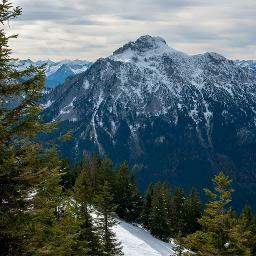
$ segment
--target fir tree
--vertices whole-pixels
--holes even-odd
[[[98,193],[95,198],[95,205],[98,212],[97,222],[97,226],[98,232],[100,238],[103,254],[103,255],[114,256],[123,255],[122,250],[120,244],[117,240],[113,231],[112,230],[113,227],[116,223],[115,219],[113,218],[113,214],[116,209],[116,205],[113,204],[113,196],[109,182],[105,181],[104,185],[100,187],[100,191]]]
[[[168,222],[168,212],[166,208],[166,204],[165,199],[168,196],[163,192],[167,192],[163,189],[163,185],[161,183],[157,183],[154,187],[153,193],[152,202],[149,218],[149,223],[151,234],[160,239],[167,241],[169,237],[170,233]]]
[[[185,199],[184,206],[184,216],[185,220],[184,221],[185,225],[184,227],[184,231],[183,235],[186,235],[191,234],[199,230],[200,229],[200,225],[198,221],[201,216],[201,205],[199,196],[195,188],[193,188],[189,196]]]
[[[242,218],[240,219],[241,218],[237,219],[234,219],[232,223],[231,222],[232,225],[228,232],[228,236],[229,240],[227,248],[228,250],[227,255],[252,256],[253,248],[252,246],[256,243],[255,237],[253,237],[252,230],[251,232],[250,226],[247,225],[247,220]]]
[[[230,253],[242,255],[254,255],[256,242],[256,236],[254,222],[254,217],[250,207],[246,206],[243,210],[239,217],[239,218],[234,219],[230,229],[229,232],[229,238],[231,246],[230,247]]]
[[[44,70],[40,67],[30,67],[21,71],[18,67],[12,64],[11,51],[8,47],[8,40],[17,36],[7,37],[1,28],[0,33],[0,193],[1,197],[0,212],[0,241],[1,255],[75,255],[80,255],[77,251],[86,252],[86,244],[78,245],[76,240],[79,230],[73,211],[67,210],[71,207],[65,207],[60,216],[59,207],[66,201],[62,194],[61,177],[62,164],[59,160],[55,150],[49,150],[37,141],[37,134],[50,131],[54,124],[43,124],[39,114],[41,110],[38,100],[44,87]],[[3,0],[0,6],[0,18],[2,25],[21,14],[21,8],[13,8],[9,0]],[[66,226],[67,221],[71,226]]]
[[[11,50],[8,46],[9,39],[18,37],[16,36],[7,37],[3,28],[1,28],[0,33],[0,193],[1,197],[0,208],[0,246],[2,250],[2,255],[21,255],[24,248],[24,240],[29,211],[32,207],[32,202],[28,198],[31,192],[40,182],[43,170],[33,165],[37,156],[40,152],[40,148],[34,139],[38,132],[46,130],[47,126],[42,124],[38,115],[40,108],[37,103],[39,97],[44,86],[44,71],[40,68],[30,67],[22,71],[18,71],[17,67],[12,64]],[[4,25],[21,14],[21,8],[13,8],[12,4],[7,0],[3,0],[0,6],[0,22]]]
[[[153,191],[153,184],[150,184],[147,189],[144,196],[143,205],[141,215],[141,221],[144,227],[149,230],[150,228],[150,222],[149,218],[151,211],[152,207]]]
[[[93,196],[93,192],[89,176],[88,167],[85,163],[84,165],[81,165],[80,174],[76,180],[74,196],[79,205],[78,210],[76,214],[80,220],[80,229],[81,227],[80,235],[78,239],[81,241],[87,241],[87,255],[92,256],[96,256],[101,255],[101,251],[99,242],[99,238],[96,233],[93,223],[90,209],[92,206]]]
[[[95,158],[97,159],[93,159],[96,163],[94,164],[95,172],[95,186],[96,190],[99,190],[105,182],[105,181],[109,181],[108,182],[111,187],[113,187],[114,177],[113,164],[111,160],[106,156],[101,160],[100,159],[100,164],[98,164],[98,160],[96,156]]]
[[[48,250],[47,248],[51,239],[49,235],[53,230],[54,223],[57,219],[57,210],[58,206],[62,204],[62,188],[60,184],[61,171],[60,170],[60,161],[57,156],[56,151],[53,149],[44,154],[40,158],[36,157],[32,165],[43,170],[41,179],[39,184],[33,188],[30,192],[28,201],[31,201],[31,208],[27,217],[29,221],[27,226],[28,228],[26,236],[27,241],[26,242],[27,250],[33,253],[39,250],[39,251]]]
[[[230,188],[231,180],[229,177],[225,176],[223,172],[222,172],[213,179],[214,187],[214,191],[207,189],[205,191],[212,199],[207,203],[205,211],[199,221],[203,229],[194,233],[186,238],[188,246],[196,253],[195,255],[209,256],[216,255],[222,256],[233,255],[251,255],[246,244],[247,239],[250,234],[242,232],[241,226],[235,220],[229,206],[233,190]],[[244,239],[244,243],[239,243]]]
[[[37,251],[34,255],[51,255],[70,256],[75,255],[79,256],[92,255],[90,253],[88,241],[84,239],[80,239],[81,233],[81,227],[82,223],[80,219],[77,214],[79,207],[75,202],[71,200],[68,196],[65,201],[63,201],[61,206],[57,208],[57,213],[58,217],[53,224],[52,229],[50,234],[49,232],[49,241],[43,249]]]
[[[114,190],[114,201],[117,206],[116,211],[119,217],[129,222],[137,222],[139,219],[141,210],[142,202],[138,189],[134,181],[134,177],[129,171],[127,163],[123,163],[120,167],[115,176],[115,182],[113,190]]]
[[[185,194],[183,189],[181,188],[176,188],[174,193],[171,198],[171,208],[169,216],[170,228],[171,235],[172,237],[176,237],[179,233],[184,234],[185,232]]]

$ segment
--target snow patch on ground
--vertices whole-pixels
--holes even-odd
[[[51,106],[53,102],[54,101],[49,100],[45,103],[47,104],[43,104],[41,105],[43,109],[45,109]]]
[[[70,104],[66,106],[62,109],[60,111],[59,116],[66,114],[69,114],[72,109],[73,109],[74,105],[74,101],[75,101],[77,97],[74,97],[70,103]]]
[[[90,85],[88,80],[86,80],[88,79],[84,80],[83,86],[84,90],[85,90],[89,89]]]
[[[135,226],[120,220],[118,220],[118,224],[112,229],[116,233],[117,237],[122,244],[123,248],[123,252],[125,256],[175,256],[175,252],[173,250],[173,245],[169,243],[164,242],[158,239],[153,237],[150,233],[142,228]]]

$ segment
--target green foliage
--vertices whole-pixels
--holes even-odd
[[[144,227],[149,230],[150,228],[149,218],[152,206],[152,202],[154,189],[153,184],[150,184],[147,189],[145,193],[144,198],[143,206],[141,214],[141,221]]]
[[[59,160],[55,149],[49,149],[48,145],[38,144],[37,135],[43,132],[48,132],[54,127],[53,123],[43,124],[39,114],[41,110],[38,101],[44,87],[44,72],[43,67],[30,67],[21,71],[18,66],[12,65],[11,50],[8,46],[9,39],[17,36],[7,37],[3,28],[0,32],[0,193],[1,197],[0,206],[0,241],[1,255],[86,255],[86,243],[77,239],[80,234],[80,223],[75,217],[76,208],[70,204],[71,199],[65,196],[61,184],[63,173],[63,162]],[[3,0],[0,6],[0,22],[4,25],[22,13],[20,7],[14,8],[8,0]]]
[[[129,222],[138,222],[140,217],[141,210],[142,204],[142,200],[137,187],[135,183],[133,174],[129,171],[127,163],[123,163],[120,167],[115,176],[115,180],[113,189],[114,195],[114,201],[117,206],[116,212],[119,217]]]
[[[201,215],[201,206],[200,199],[195,189],[192,190],[191,194],[186,195],[182,188],[176,188],[173,194],[170,190],[169,185],[167,182],[162,183],[159,182],[155,184],[150,184],[145,194],[144,198],[144,202],[141,214],[141,221],[144,227],[151,231],[153,235],[163,240],[167,241],[171,237],[176,237],[181,234],[184,235],[190,234],[201,228],[198,222],[198,219]]]
[[[175,243],[173,248],[174,252],[175,250],[176,256],[184,256],[186,252],[186,250],[184,246],[183,247],[184,240],[183,242],[184,238],[183,239],[182,234],[183,233],[179,232],[175,240]]]
[[[91,158],[88,157],[74,167],[74,174],[63,173],[68,169],[68,164],[60,160],[55,149],[49,149],[49,145],[40,145],[37,140],[37,134],[44,132],[48,132],[54,127],[54,123],[44,124],[40,118],[40,108],[38,101],[44,87],[44,72],[43,67],[30,67],[22,71],[12,63],[11,50],[8,45],[10,39],[18,36],[6,36],[4,25],[21,14],[20,6],[14,8],[8,0],[2,0],[0,7],[0,21],[3,26],[0,30],[0,208],[0,240],[1,256],[29,255],[80,255],[99,256],[106,255],[111,256],[122,255],[121,246],[112,230],[115,223],[114,214],[130,222],[137,222],[141,220],[143,224],[155,236],[166,241],[172,236],[177,238],[177,248],[178,255],[183,255],[183,236],[189,234],[186,239],[186,245],[197,255],[208,256],[219,255],[242,255],[247,256],[256,255],[256,220],[249,208],[245,208],[238,218],[234,215],[229,206],[232,200],[231,180],[223,172],[213,178],[214,192],[208,189],[204,190],[211,199],[207,204],[202,216],[199,196],[194,189],[189,196],[179,187],[172,194],[167,183],[159,183],[149,186],[145,195],[142,209],[141,198],[133,176],[129,171],[127,164],[122,164],[116,173],[112,161],[106,157],[102,159],[95,155]],[[98,213],[95,226],[92,218],[91,211],[93,205]],[[73,135],[70,131],[59,140],[69,139]],[[69,191],[75,183],[74,193]],[[75,182],[75,174],[79,175]]]
[[[191,234],[197,231],[198,229],[199,231],[201,227],[198,221],[201,216],[202,208],[199,195],[196,189],[194,188],[193,188],[189,196],[188,195],[184,203],[184,219],[185,227],[184,225],[183,235]]]
[[[186,245],[197,254],[194,255],[210,256],[215,255],[223,256],[232,255],[252,255],[252,247],[248,244],[252,241],[251,232],[246,226],[246,221],[236,219],[229,206],[232,200],[231,197],[233,190],[230,186],[231,184],[231,179],[222,172],[213,178],[214,191],[207,189],[204,191],[212,198],[207,204],[203,214],[199,221],[203,229],[194,233],[186,238]]]
[[[29,196],[29,200],[31,203],[31,208],[28,215],[29,221],[27,224],[27,228],[26,237],[27,238],[26,245],[28,251],[37,252],[35,251],[40,250],[46,246],[52,240],[51,235],[53,235],[53,227],[55,222],[57,218],[56,213],[57,206],[62,203],[62,189],[60,185],[60,180],[61,174],[59,169],[60,165],[60,161],[58,158],[55,150],[49,150],[45,155],[41,155],[41,157],[36,159],[36,161],[32,164],[43,171],[41,173],[40,181],[30,192]]]
[[[169,189],[167,184],[156,183],[154,187],[151,208],[149,218],[149,224],[151,233],[155,236],[163,240],[167,241],[169,237],[170,233],[169,225],[168,224],[169,202]]]
[[[40,182],[44,170],[37,167],[38,157],[41,153],[41,148],[34,139],[38,132],[47,131],[49,126],[43,125],[39,117],[40,108],[37,103],[38,98],[44,86],[44,71],[40,68],[30,67],[22,71],[18,71],[16,67],[10,62],[14,59],[10,58],[11,50],[8,46],[9,39],[17,36],[7,37],[3,28],[0,31],[0,192],[1,196],[0,213],[0,246],[2,250],[2,255],[20,255],[24,248],[24,238],[26,230],[26,224],[29,219],[28,209],[33,207],[31,200],[27,200],[30,194]],[[13,8],[9,1],[5,0],[0,5],[0,22],[4,25],[21,14],[20,7]]]
[[[170,220],[170,224],[171,236],[176,237],[179,233],[184,234],[185,234],[185,224],[186,226],[185,219],[185,211],[190,209],[186,209],[185,206],[185,199],[186,199],[184,190],[181,188],[176,188],[176,189],[171,199],[170,198],[171,202]]]
[[[113,195],[111,191],[110,183],[107,181],[105,181],[103,186],[100,187],[100,191],[98,193],[95,197],[94,202],[98,213],[97,222],[97,230],[100,238],[103,254],[104,255],[112,256],[123,255],[122,249],[113,232],[112,229],[116,222],[113,217],[113,214],[116,209],[116,205],[113,202]]]
[[[57,208],[55,213],[57,217],[48,228],[48,232],[44,233],[47,238],[41,246],[37,250],[33,252],[33,255],[58,255],[63,256],[70,255],[88,255],[88,245],[87,241],[79,239],[81,232],[81,223],[79,218],[76,218],[78,207],[75,203],[70,200],[70,198],[65,198],[67,199],[63,201],[61,206]]]
[[[100,247],[99,238],[96,233],[96,230],[93,224],[90,208],[92,207],[93,199],[93,192],[88,170],[88,161],[85,161],[80,164],[80,174],[77,179],[75,185],[75,190],[74,195],[75,199],[79,205],[79,208],[77,212],[77,215],[81,223],[80,227],[81,231],[79,238],[80,241],[87,241],[87,255],[95,256],[102,255]]]

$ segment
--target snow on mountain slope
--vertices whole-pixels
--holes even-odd
[[[113,229],[117,236],[117,237],[122,244],[123,248],[123,252],[125,256],[174,256],[175,252],[171,249],[174,247],[170,243],[166,243],[160,240],[155,238],[148,232],[141,228],[125,222],[118,219],[118,224]]]
[[[247,68],[250,70],[254,71],[256,74],[256,60],[238,60],[234,62],[237,62],[235,63],[242,67]]]
[[[46,79],[45,84],[47,88],[54,88],[59,85],[64,83],[65,79],[70,76],[81,73],[85,71],[93,64],[87,61],[77,60],[66,60],[55,62],[54,62],[50,60],[44,61],[40,60],[35,62],[29,59],[27,60],[18,60],[13,63],[21,70],[26,68],[30,66],[30,65],[37,66],[45,65],[45,69]]]

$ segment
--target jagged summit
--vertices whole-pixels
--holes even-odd
[[[149,35],[145,35],[140,37],[134,42],[130,42],[126,44],[114,53],[119,53],[119,51],[125,50],[128,48],[132,49],[133,50],[142,52],[150,50],[159,48],[166,47],[167,45],[166,41],[162,38],[160,37],[154,37]]]
[[[140,37],[134,42],[130,42],[126,44],[117,50],[113,53],[113,57],[119,58],[123,56],[129,57],[129,55],[133,57],[136,57],[136,55],[142,56],[152,53],[150,54],[157,55],[172,52],[176,52],[175,50],[169,47],[164,39],[160,37],[154,37],[149,35],[145,35]]]
[[[165,44],[165,45],[167,44],[165,40],[161,37],[157,36],[144,35],[140,37],[135,41],[135,44],[140,44],[145,45],[143,44],[148,44],[148,46],[156,46],[161,44]]]

